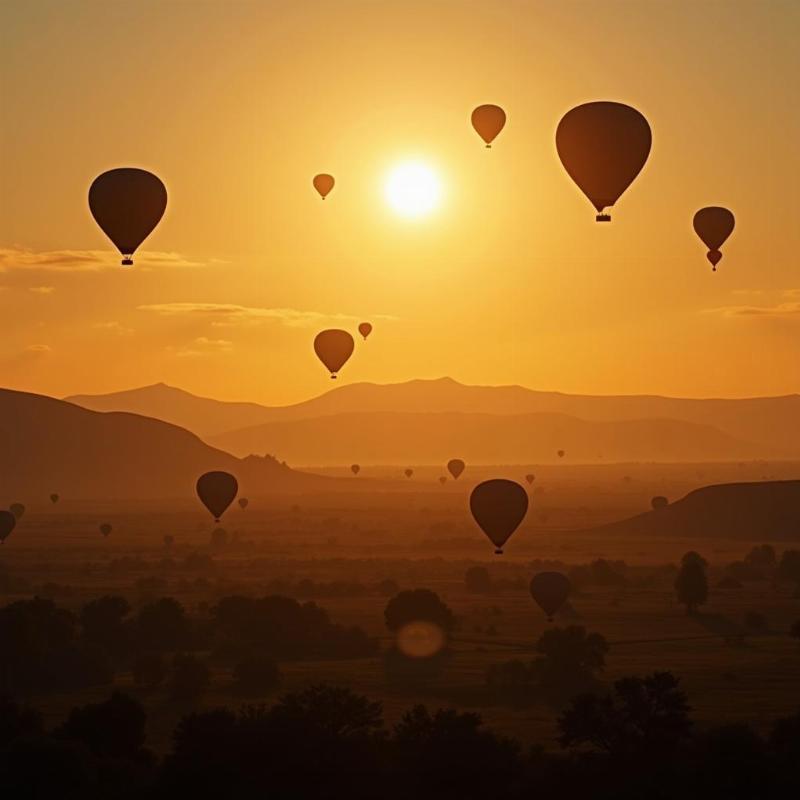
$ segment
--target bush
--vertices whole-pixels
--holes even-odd
[[[139,655],[135,660],[132,667],[132,671],[135,684],[140,687],[149,690],[157,689],[165,680],[167,673],[167,667],[163,656],[157,652],[146,652]]]
[[[265,656],[253,655],[239,662],[234,668],[233,674],[235,690],[245,695],[258,695],[267,693],[277,687],[280,681],[280,674],[278,666],[273,660]]]
[[[211,678],[209,670],[205,663],[192,655],[184,654],[175,654],[168,686],[170,695],[173,700],[196,700],[209,688]]]

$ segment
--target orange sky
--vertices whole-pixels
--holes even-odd
[[[797,82],[800,5],[792,1],[454,1],[90,2],[32,0],[0,4],[0,308],[5,325],[0,350],[3,385],[54,394],[109,391],[162,381],[215,397],[279,403],[303,399],[333,386],[310,349],[317,330],[372,320],[376,330],[341,373],[341,379],[385,382],[445,375],[470,383],[513,383],[572,392],[736,396],[800,391],[800,252]],[[645,113],[654,132],[649,164],[612,211],[611,225],[597,225],[589,202],[568,179],[555,154],[554,131],[561,116],[574,105],[599,98],[627,102]],[[114,166],[139,166],[159,174],[170,192],[167,213],[129,271],[90,217],[85,196],[94,176]],[[414,156],[438,171],[445,192],[440,210],[422,220],[397,217],[382,198],[385,175],[394,164]],[[738,220],[715,275],[690,227],[694,210],[714,203],[731,207]],[[509,123],[490,152],[469,127],[470,109],[487,101],[505,107]],[[311,177],[322,170],[335,174],[338,186],[324,204],[312,191]]]

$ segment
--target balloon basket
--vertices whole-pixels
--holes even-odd
[[[495,555],[501,555],[503,554],[503,550],[500,548],[496,548],[495,553]]]
[[[123,266],[133,266],[134,261],[130,258],[123,258],[121,262],[122,267]]]
[[[599,222],[610,222],[611,218],[609,214],[601,214],[603,213],[596,215],[596,221]]]

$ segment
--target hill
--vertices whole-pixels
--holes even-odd
[[[592,529],[593,533],[602,534],[653,535],[697,537],[714,537],[750,540],[800,540],[800,481],[793,480],[713,485],[694,490],[681,499],[663,508],[641,514],[631,518]]]
[[[565,415],[548,413],[513,415],[465,413],[377,413],[350,413],[260,425],[210,438],[212,444],[239,455],[268,450],[295,465],[388,464],[424,464],[445,463],[456,454],[470,462],[484,464],[521,464],[558,461],[558,449],[566,450],[570,462],[625,461],[660,461],[685,462],[745,460],[764,454],[765,448],[738,440],[708,426],[672,420],[641,420],[614,422],[590,422]]]
[[[196,478],[205,471],[216,469],[230,471],[238,477],[241,493],[253,495],[274,491],[301,491],[307,488],[332,485],[331,479],[295,472],[269,457],[240,459],[206,444],[192,433],[169,423],[129,413],[99,413],[47,396],[0,389],[0,429],[5,455],[0,462],[0,484],[4,498],[23,499],[58,492],[64,497],[85,498],[166,498],[193,497]]]

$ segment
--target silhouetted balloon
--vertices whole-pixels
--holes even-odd
[[[243,497],[238,499],[238,504],[242,510],[246,509],[249,505],[249,501],[247,497]]]
[[[235,477],[229,473],[221,471],[213,471],[203,474],[198,480],[196,486],[197,495],[204,505],[214,517],[217,523],[221,517],[233,501],[238,491],[238,483]]]
[[[59,494],[55,493],[49,495],[52,504],[56,504],[58,503],[60,498]]]
[[[123,255],[122,266],[133,265],[132,255],[161,220],[167,205],[167,191],[161,180],[150,172],[136,168],[118,168],[103,173],[94,180],[89,191],[89,204],[91,212],[98,225]]]
[[[318,174],[312,180],[314,187],[320,195],[323,201],[333,188],[335,184],[335,180],[333,176],[329,174]]]
[[[13,514],[16,520],[21,519],[25,512],[26,508],[24,504],[20,503],[12,503],[9,507],[9,511]]]
[[[314,338],[314,349],[318,357],[331,373],[331,378],[336,379],[337,373],[347,361],[352,354],[355,345],[352,335],[346,331],[338,329],[329,329],[321,332]]]
[[[559,458],[563,458],[565,455],[565,451],[563,450],[559,450],[558,449],[557,454]]]
[[[535,575],[530,582],[530,593],[534,600],[547,615],[548,621],[552,621],[552,617],[561,607],[568,598],[571,586],[569,579],[560,572],[542,572]]]
[[[716,272],[716,266],[722,258],[722,254],[719,249],[733,231],[735,224],[735,217],[731,211],[722,207],[705,207],[696,212],[693,219],[693,226],[696,233],[708,248],[707,258],[712,265],[712,270]]]
[[[446,476],[440,476],[439,479],[438,478],[440,484],[443,485],[445,484],[447,480]]]
[[[460,459],[451,459],[447,464],[447,468],[450,473],[454,479],[458,479],[463,472],[465,468],[465,462]]]
[[[104,537],[108,537],[112,531],[112,525],[108,523],[104,523],[99,526],[99,530]]]
[[[368,322],[363,322],[359,324],[358,329],[365,341],[370,334],[372,330],[372,325]]]
[[[610,221],[610,215],[602,212],[613,205],[641,171],[649,155],[652,139],[651,129],[645,117],[636,109],[621,103],[603,101],[584,104],[571,109],[559,122],[556,133],[556,145],[559,157],[568,174],[589,199],[598,212],[597,221]]]
[[[408,468],[404,470],[405,477],[407,478],[411,478],[414,474],[414,470],[409,468]]]
[[[525,479],[529,485],[532,484],[535,479],[535,475],[533,474],[526,474]]]
[[[506,115],[503,109],[498,106],[490,104],[485,104],[474,109],[471,116],[471,122],[473,127],[485,142],[487,148],[491,148],[491,143],[502,130],[506,122]]]
[[[172,535],[164,535],[163,538],[164,545],[168,548],[172,547],[174,544],[174,536]]]
[[[475,521],[496,547],[495,554],[502,554],[502,547],[520,524],[527,513],[529,502],[528,494],[520,484],[506,479],[491,479],[478,484],[472,491],[470,497],[470,509]]]
[[[665,507],[669,504],[667,498],[663,496],[654,496],[651,500],[651,506],[653,510],[657,510]]]
[[[15,527],[17,520],[13,513],[10,511],[4,510],[0,510],[0,544],[4,543],[5,539],[8,537]]]
[[[352,464],[350,469],[354,475],[358,475],[360,471],[360,465],[358,464]]]

